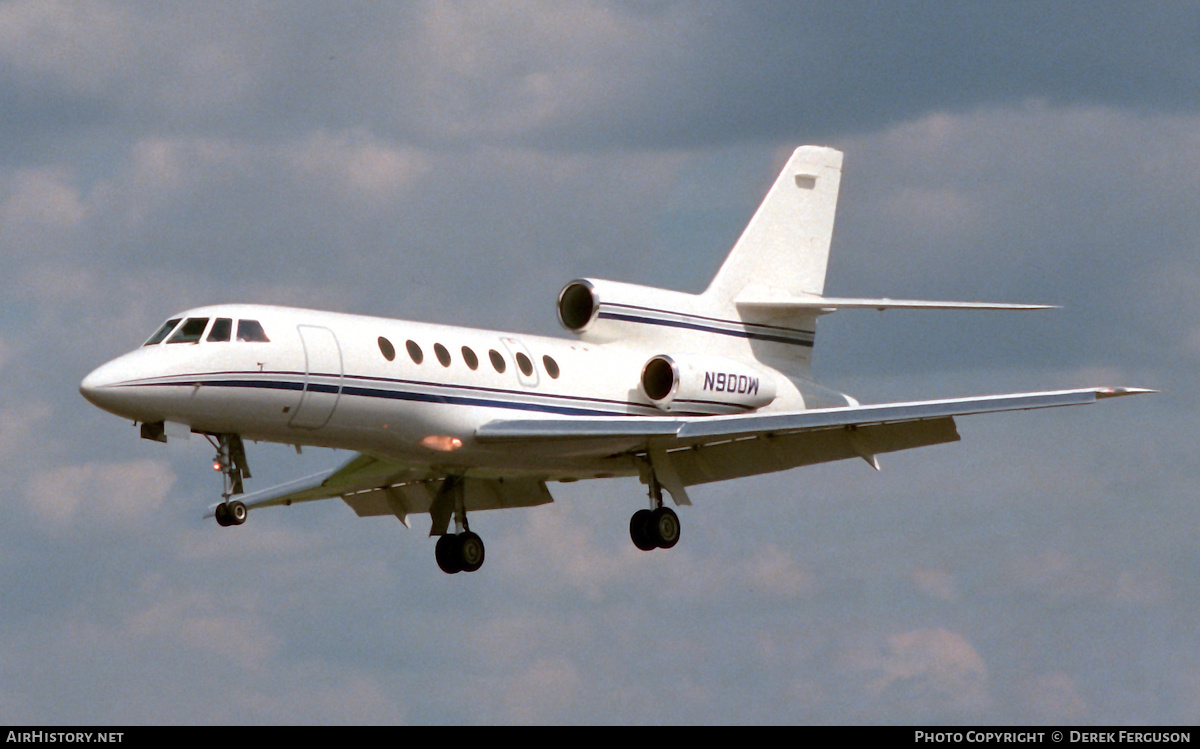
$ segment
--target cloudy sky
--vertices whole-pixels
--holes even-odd
[[[0,469],[7,478],[0,535],[0,723],[1195,723],[1200,720],[1200,505],[1196,375],[1200,355],[1200,8],[1186,3],[623,2],[175,3],[0,1]],[[480,573],[447,577],[436,568],[426,520],[359,519],[338,500],[256,513],[244,527],[223,532],[199,514],[220,492],[203,440],[161,446],[80,398],[77,383],[93,367],[137,345],[172,311],[218,301],[268,302],[557,335],[552,302],[563,282],[583,275],[699,292],[708,282],[791,149],[804,142],[831,145],[847,154],[827,294],[1052,303],[1063,309],[1041,313],[845,312],[822,319],[814,358],[817,379],[870,401],[1097,385],[1133,385],[1166,391],[1082,408],[959,419],[963,442],[886,456],[879,474],[859,460],[694,489],[675,550],[641,554],[628,541],[628,516],[645,502],[636,480],[552,486],[554,505],[476,517],[489,557]],[[346,454],[251,444],[256,488],[340,463]]]

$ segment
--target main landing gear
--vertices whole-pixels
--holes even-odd
[[[681,527],[678,517],[674,511],[663,505],[662,488],[652,471],[649,476],[649,491],[652,509],[643,509],[635,512],[630,521],[630,536],[635,546],[640,550],[647,551],[657,548],[668,549],[676,545],[679,540]]]
[[[432,525],[430,534],[439,536],[435,549],[435,558],[440,569],[447,574],[455,574],[459,572],[474,572],[482,566],[485,556],[485,546],[478,535],[470,531],[465,508],[465,493],[464,478],[457,476],[449,476],[444,481],[431,506]],[[450,518],[454,520],[455,532],[449,532]]]
[[[238,434],[226,434],[214,435],[204,435],[217,449],[217,453],[213,460],[213,469],[223,473],[223,488],[222,497],[224,501],[215,508],[214,515],[218,524],[223,527],[241,525],[246,521],[248,512],[246,507],[240,500],[229,501],[232,496],[244,493],[243,478],[251,478],[242,440]]]
[[[485,556],[484,544],[478,535],[469,531],[454,534],[447,534],[440,536],[435,548],[435,555],[439,569],[448,574],[454,574],[460,572],[474,572],[482,566]]]

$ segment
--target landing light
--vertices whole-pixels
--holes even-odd
[[[462,448],[462,440],[456,437],[441,435],[430,435],[420,439],[420,444],[424,447],[432,450],[444,452],[451,452]]]

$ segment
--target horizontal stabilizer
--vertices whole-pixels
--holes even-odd
[[[979,310],[1041,310],[1058,308],[1054,305],[948,301],[906,300],[883,298],[846,298],[806,295],[801,297],[775,298],[739,298],[735,303],[740,310],[761,314],[785,314],[796,313],[823,314],[842,309],[873,309],[877,310],[896,309]]]

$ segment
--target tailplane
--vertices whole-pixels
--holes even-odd
[[[702,294],[688,294],[643,286],[591,279],[572,281],[561,292],[557,309],[563,325],[586,340],[598,342],[621,341],[658,346],[669,351],[719,355],[742,361],[756,360],[799,380],[807,379],[819,316],[841,309],[1045,309],[1044,305],[1005,304],[827,297],[823,295],[841,176],[843,153],[828,147],[802,146],[794,151],[707,289]]]
[[[675,350],[710,353],[744,360],[758,360],[792,375],[807,373],[819,309],[779,306],[774,303],[819,298],[823,290],[841,173],[842,153],[829,147],[803,146],[795,150],[707,290],[699,295],[593,279],[579,279],[564,287],[557,304],[562,325],[587,340],[602,342],[617,340],[651,342]]]

